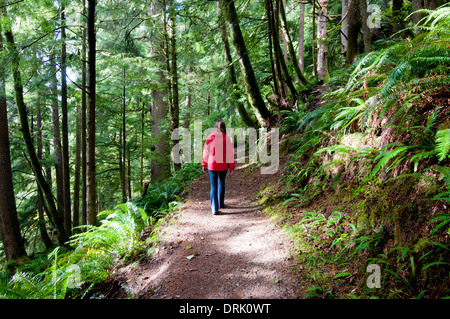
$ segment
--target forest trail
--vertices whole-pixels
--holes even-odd
[[[225,209],[221,209],[222,215],[212,216],[209,201],[209,176],[205,174],[191,184],[187,197],[177,218],[171,221],[170,226],[163,229],[161,236],[161,242],[151,260],[134,268],[122,269],[120,276],[126,283],[133,296],[139,298],[157,298],[208,299],[229,298],[236,299],[259,298],[298,298],[298,289],[293,271],[293,259],[291,255],[291,243],[284,233],[263,213],[254,201],[256,192],[270,181],[277,182],[277,175],[261,175],[258,168],[251,174],[246,173],[241,164],[233,173],[227,175]]]

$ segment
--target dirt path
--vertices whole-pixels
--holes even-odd
[[[147,264],[122,272],[129,279],[127,284],[133,296],[141,298],[184,298],[188,299],[229,298],[241,299],[248,298],[298,298],[295,278],[292,273],[292,259],[290,253],[291,243],[282,231],[275,226],[253,201],[256,191],[269,180],[270,176],[259,174],[259,169],[251,175],[245,174],[242,166],[237,168],[233,174],[227,176],[226,185],[226,208],[221,210],[222,215],[212,216],[209,203],[209,178],[207,174],[193,182],[188,197],[178,217],[161,235],[162,243],[153,257]]]

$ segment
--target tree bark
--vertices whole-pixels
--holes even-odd
[[[238,84],[230,49],[227,32],[226,29],[222,9],[219,1],[217,5],[219,9],[219,20],[218,20],[221,37],[224,49],[225,60],[227,67],[227,72],[231,87],[232,96],[238,112],[242,120],[248,127],[253,127],[258,123],[251,119],[251,118],[240,99],[241,91]],[[190,95],[188,91],[189,97],[189,105],[190,103]]]
[[[119,132],[119,140],[118,151],[119,171],[119,175],[120,185],[122,197],[121,202],[124,203],[126,202],[126,197],[125,178],[124,157],[123,152],[124,154],[123,139],[123,128],[121,128]]]
[[[60,118],[58,104],[57,79],[56,75],[57,71],[56,64],[56,58],[54,54],[51,54],[50,59],[52,61],[51,68],[50,88],[51,94],[52,123],[53,140],[53,144],[55,167],[55,173],[57,198],[57,208],[59,217],[63,220],[64,216],[64,195],[63,176],[62,153],[61,141]]]
[[[80,222],[80,212],[79,208],[80,198],[80,181],[81,159],[81,115],[82,109],[81,111],[81,106],[77,106],[76,130],[75,155],[75,165],[74,178],[73,195],[72,224],[74,228],[79,226]]]
[[[39,189],[39,184],[38,186],[38,193],[39,197],[38,204],[38,227],[40,232],[41,238],[46,248],[49,249],[53,245],[51,240],[47,232],[44,215],[44,208],[42,194]],[[40,95],[38,91],[38,96],[36,116],[36,123],[37,135],[36,133],[37,141],[37,157],[40,162],[43,158],[43,147],[42,124],[42,119],[41,104]],[[0,33],[0,39],[1,37],[1,31]]]
[[[364,51],[367,53],[371,52],[371,47],[372,43],[371,38],[371,30],[369,27],[368,23],[367,0],[359,0],[360,4],[360,8],[361,22],[363,31],[363,35]]]
[[[276,32],[274,24],[273,13],[271,2],[267,0],[265,2],[268,24],[268,29],[269,35],[268,33],[269,43],[269,53],[273,83],[273,91],[277,99],[284,98],[286,94],[282,79],[281,72],[278,61],[278,56],[274,49],[274,40],[273,33]]]
[[[163,41],[155,34],[152,35],[152,40],[150,52],[150,56],[161,66],[157,71],[158,81],[156,87],[152,89],[151,95],[152,99],[151,109],[152,117],[152,127],[151,129],[152,135],[157,141],[154,148],[155,152],[151,162],[151,182],[158,182],[167,178],[170,176],[170,154],[169,143],[170,137],[169,130],[164,130],[162,125],[166,118],[169,111],[169,107],[165,98],[168,94],[167,82],[165,77],[163,65],[165,64],[165,57],[158,52],[163,52]],[[164,13],[164,9],[158,0],[153,0],[151,6],[151,14],[154,16],[160,15]]]
[[[69,236],[71,232],[71,209],[70,186],[69,148],[68,129],[67,91],[66,52],[66,34],[65,27],[66,21],[64,4],[61,7],[61,38],[62,42],[61,49],[61,100],[62,122],[62,152],[63,158],[62,162],[63,174],[63,183],[64,205],[64,214],[63,218],[64,226]]]
[[[82,90],[81,123],[81,224],[86,226],[87,222],[87,121],[86,117],[87,107],[87,89],[86,85],[87,77],[87,67],[86,63],[87,55],[87,44],[86,46],[87,36],[87,23],[83,23],[86,27],[83,27],[82,36],[82,48],[81,52],[82,56],[82,82],[81,86]],[[83,0],[82,18],[86,16],[86,0]]]
[[[303,74],[305,70],[304,65],[304,36],[305,16],[305,3],[301,2],[300,4],[299,25],[299,30],[298,55],[298,63],[301,71]]]
[[[4,63],[0,67],[0,232],[7,261],[20,258],[26,256],[23,240],[20,231],[15,202],[15,198],[13,184],[11,166],[10,148],[7,115],[7,106],[5,84],[5,72]],[[3,43],[1,25],[0,26],[0,52],[3,51]]]
[[[239,20],[236,11],[233,0],[219,0],[224,11],[224,16],[229,25],[232,42],[239,60],[239,63],[247,94],[248,99],[251,106],[255,111],[255,113],[261,126],[268,126],[271,116],[271,114],[266,106],[260,91],[248,54],[242,34],[239,24]]]
[[[357,43],[359,28],[357,20],[357,10],[358,12],[357,4],[357,0],[348,0],[348,4],[347,21],[348,25],[347,40],[348,45],[347,48],[347,63],[352,64],[358,51],[358,43]]]
[[[95,148],[96,140],[95,136],[96,130],[95,120],[96,100],[96,39],[95,22],[96,0],[88,0],[88,19],[87,23],[88,47],[88,89],[87,124],[87,225],[95,225],[97,222],[96,187],[96,169]]]
[[[176,130],[179,126],[179,98],[178,75],[177,59],[176,44],[176,26],[175,21],[176,17],[174,3],[173,5],[173,0],[169,0],[169,42],[171,65],[171,70],[170,70],[172,86],[172,101],[170,110],[171,118],[171,131]],[[174,170],[176,171],[181,168],[181,163],[174,163]],[[174,140],[173,143],[176,144],[180,141]]]
[[[61,219],[59,218],[58,213],[49,184],[48,184],[43,175],[41,166],[37,157],[30,131],[27,115],[27,111],[23,96],[23,87],[20,69],[20,60],[19,53],[16,47],[13,34],[11,30],[10,23],[11,22],[7,21],[8,27],[5,31],[5,34],[10,52],[12,53],[11,66],[13,75],[15,96],[17,108],[18,110],[22,134],[30,160],[31,165],[38,184],[42,192],[47,214],[49,218],[57,230],[58,232],[58,241],[60,245],[64,245],[68,241],[69,237],[64,227]]]
[[[424,1],[425,0],[411,0],[412,6],[412,20],[414,24],[417,24],[424,16],[424,14],[423,13],[415,12],[417,11],[425,8]]]
[[[127,145],[126,147],[127,142],[126,119],[126,86],[125,82],[126,76],[126,72],[125,65],[123,65],[123,83],[122,116],[122,127],[120,143],[120,147],[121,149],[119,153],[120,159],[120,171],[121,175],[122,195],[122,201],[123,203],[127,202],[127,198],[130,198],[129,195],[127,197],[127,178],[126,174],[127,170],[126,168],[127,164]]]
[[[394,25],[397,31],[404,29],[404,25],[403,20],[401,17],[401,12],[403,5],[403,0],[392,0],[392,18],[393,16]]]
[[[193,88],[192,83],[192,77],[193,69],[191,65],[189,65],[188,70],[188,72],[186,76],[188,80],[187,83],[187,90],[185,102],[186,113],[185,114],[183,123],[183,127],[189,129],[191,120],[191,104]]]
[[[274,52],[274,64],[276,73],[279,77],[278,82],[284,84],[288,87],[292,97],[295,99],[297,98],[298,94],[293,84],[293,82],[289,72],[287,68],[281,47],[278,35],[279,31],[278,24],[278,10],[274,10],[272,0],[267,0],[268,18],[272,20],[272,23],[269,22],[269,27],[271,27],[270,33],[272,37],[272,41]],[[280,96],[281,99],[287,99],[287,93]],[[280,93],[286,90],[280,88]]]
[[[284,3],[283,1],[280,1],[280,7],[281,25],[281,29],[284,36],[286,42],[289,55],[294,67],[294,69],[299,80],[302,84],[307,85],[309,84],[302,71],[295,53],[294,49],[290,36],[287,25],[285,8]]]
[[[348,44],[348,0],[342,0],[342,11],[341,9],[342,14],[341,31],[340,35],[341,39],[341,53],[344,58],[345,58],[347,52]]]
[[[316,1],[312,0],[313,4],[312,13],[312,51],[313,69],[314,77],[317,81],[318,76],[317,73],[317,69],[316,44],[317,46],[316,39]]]
[[[328,49],[327,26],[328,4],[328,0],[319,0],[320,7],[320,12],[318,18],[317,30],[318,42],[318,55],[317,59],[318,79],[326,81],[329,77],[328,68]]]
[[[286,84],[283,78],[282,64],[285,60],[282,60],[282,54],[278,36],[279,32],[278,23],[278,11],[274,8],[272,0],[266,0],[266,8],[268,20],[270,44],[269,47],[271,50],[272,75],[274,80],[274,84],[276,88],[275,93],[278,97],[279,100],[284,100],[287,96],[287,89]]]
[[[146,103],[142,102],[141,115],[141,126],[140,147],[140,188],[141,192],[143,188],[144,172],[144,142],[145,122],[145,104]],[[138,98],[138,106],[139,106],[141,102],[140,98]]]

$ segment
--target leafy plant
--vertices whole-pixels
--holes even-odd
[[[443,129],[445,130],[440,130],[436,132],[436,150],[439,161],[441,161],[445,159],[449,153],[450,151],[450,129]]]

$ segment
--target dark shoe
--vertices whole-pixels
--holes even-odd
[[[219,215],[222,213],[219,211],[215,212],[214,211],[213,215]]]

